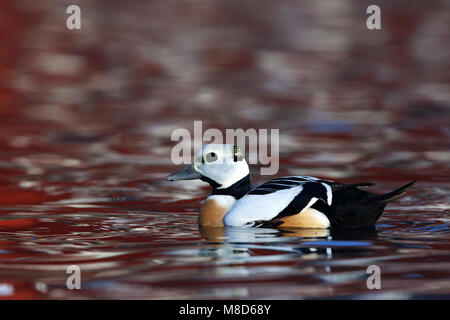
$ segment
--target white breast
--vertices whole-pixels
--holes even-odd
[[[236,200],[235,199],[234,197],[227,195],[212,195],[208,197],[207,198],[205,201],[214,200],[216,201],[216,203],[227,211],[231,209]]]

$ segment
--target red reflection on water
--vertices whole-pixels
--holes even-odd
[[[0,3],[0,18],[2,54],[0,65],[0,299],[115,298],[303,298],[370,295],[360,274],[368,263],[380,264],[383,271],[383,289],[386,294],[448,295],[449,233],[448,208],[448,115],[448,27],[443,18],[450,10],[444,1],[404,6],[382,1],[383,31],[367,31],[363,20],[366,4],[356,3],[338,7],[331,2],[308,2],[301,5],[269,1],[255,9],[245,3],[214,1],[202,4],[128,2],[125,11],[121,1],[83,3],[83,29],[72,33],[64,27],[65,8],[58,4],[27,4],[20,2]],[[203,128],[280,129],[280,175],[297,174],[351,182],[376,181],[375,191],[384,192],[416,179],[420,181],[405,197],[390,205],[380,221],[377,235],[338,236],[307,231],[269,231],[197,230],[197,210],[209,189],[203,184],[169,184],[162,178],[177,168],[170,162],[171,132],[177,128],[193,129],[193,120],[202,120]],[[66,265],[79,264],[83,271],[83,289],[79,292],[66,289]],[[309,253],[301,242],[323,239],[353,241],[348,248],[333,247],[331,253],[318,245]],[[269,178],[255,174],[255,184]],[[370,247],[357,245],[358,240],[371,242]]]

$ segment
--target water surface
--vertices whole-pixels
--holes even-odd
[[[379,33],[366,30],[364,2],[305,1],[300,5],[285,1],[216,1],[148,2],[90,1],[80,2],[83,14],[82,31],[68,31],[65,27],[65,2],[53,1],[1,3],[2,21],[9,31],[0,34],[0,42],[5,44],[0,72],[0,299],[116,298],[125,299],[282,299],[327,298],[396,299],[450,297],[449,134],[449,5],[444,1],[428,1],[426,6],[382,2],[383,29]],[[162,178],[179,168],[170,161],[172,131],[177,128],[193,129],[193,120],[203,120],[203,128],[280,128],[280,175],[311,175],[344,182],[375,182],[374,192],[388,192],[414,179],[419,181],[405,196],[389,205],[374,231],[354,233],[316,230],[244,229],[236,228],[199,229],[196,224],[198,209],[210,188],[202,182],[167,182]],[[77,264],[82,270],[82,290],[67,290],[66,267]],[[366,285],[368,265],[380,266],[382,290],[369,290]],[[254,184],[270,178],[252,169]]]

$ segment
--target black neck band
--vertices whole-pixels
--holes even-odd
[[[251,189],[250,176],[249,174],[229,187],[220,189],[220,184],[211,179],[202,176],[201,180],[209,183],[213,189],[211,195],[227,195],[232,196],[237,199],[241,198]]]

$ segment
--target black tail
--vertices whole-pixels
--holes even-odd
[[[413,181],[391,192],[381,195],[380,195],[378,200],[382,203],[386,203],[394,200],[400,197],[405,194],[408,190],[416,181]]]
[[[373,186],[374,184],[375,183],[365,182],[363,183],[345,184],[341,184],[337,183],[334,185],[332,185],[332,190],[335,191],[341,191],[351,189],[356,187],[369,186]]]
[[[389,202],[398,198],[407,192],[407,191],[415,182],[415,180],[391,192],[384,194],[375,194],[359,189],[358,186],[366,186],[370,183],[358,184],[357,188],[355,185],[349,188],[343,187],[339,190],[333,190],[333,202],[331,207],[319,200],[311,207],[322,212],[329,218],[332,228],[347,229],[370,228],[374,226],[379,218],[382,214],[384,209]]]

